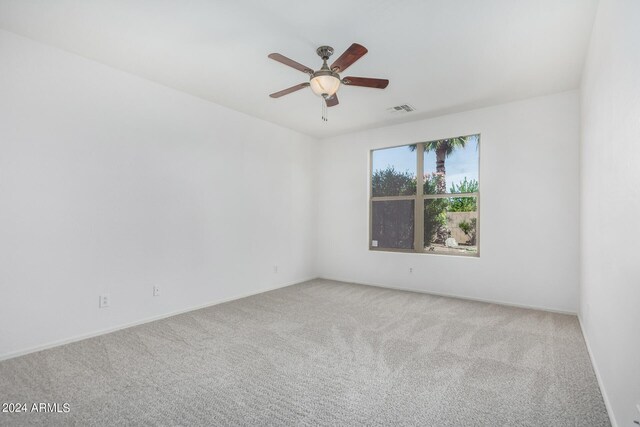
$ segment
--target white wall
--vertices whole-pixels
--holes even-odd
[[[570,312],[577,311],[579,203],[578,185],[579,99],[575,91],[488,108],[336,137],[321,141],[319,172],[319,274],[324,277],[368,284],[376,284]],[[368,251],[368,161],[370,149],[418,142],[481,132],[481,155],[480,258]]]
[[[0,35],[0,278],[0,358],[70,338],[314,277],[315,240],[314,180],[315,140],[285,129],[135,77],[85,59],[2,31]],[[110,293],[112,307],[98,309],[98,294]],[[152,298],[152,284],[161,286],[161,297]]]
[[[580,315],[582,324],[610,411],[619,426],[632,426],[634,420],[640,420],[640,410],[634,406],[640,403],[640,226],[637,219],[640,208],[640,25],[640,2],[636,0],[601,0],[596,20],[582,84],[581,206],[581,270]]]

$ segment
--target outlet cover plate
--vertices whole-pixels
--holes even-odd
[[[99,308],[106,308],[110,306],[110,298],[108,294],[103,294],[99,296]]]

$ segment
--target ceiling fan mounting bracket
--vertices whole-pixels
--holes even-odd
[[[325,61],[334,53],[334,49],[332,47],[328,46],[319,46],[316,51],[319,57],[320,56]]]

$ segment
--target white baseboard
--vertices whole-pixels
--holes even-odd
[[[322,279],[362,285],[378,287],[388,289],[406,291],[438,296],[488,303],[506,306],[531,309],[561,314],[573,315],[577,315],[576,311],[561,310],[538,306],[506,302],[498,300],[486,299],[461,295],[450,293],[445,293],[427,290],[400,287],[387,285],[388,284],[370,283],[356,282],[352,280],[327,277],[319,277]]]
[[[63,339],[50,342],[40,345],[9,353],[0,354],[0,361],[6,360],[17,357],[36,352],[67,344],[98,336],[139,325],[159,320],[181,314],[201,309],[236,300],[301,283],[315,279],[313,278],[307,278],[288,282],[267,288],[263,288],[253,292],[246,293],[231,297],[217,300],[204,304],[170,312],[158,315],[100,330],[78,335]]]
[[[617,427],[618,425],[615,418],[603,381],[599,371],[598,366],[594,357],[590,343],[584,328],[582,318],[578,313],[578,318],[580,326],[582,333],[594,371],[597,380],[608,414],[612,427]]]

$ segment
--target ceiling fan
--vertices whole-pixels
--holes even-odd
[[[315,51],[323,60],[322,67],[316,71],[278,53],[273,53],[267,56],[274,60],[310,75],[311,80],[268,95],[273,98],[278,98],[309,86],[315,94],[324,98],[327,108],[339,104],[336,93],[341,85],[367,87],[381,89],[387,88],[389,80],[361,77],[347,77],[341,78],[339,74],[343,72],[369,51],[363,46],[354,42],[329,68],[327,61],[334,52],[333,48],[329,46],[321,46]],[[322,119],[326,121],[324,114]]]

